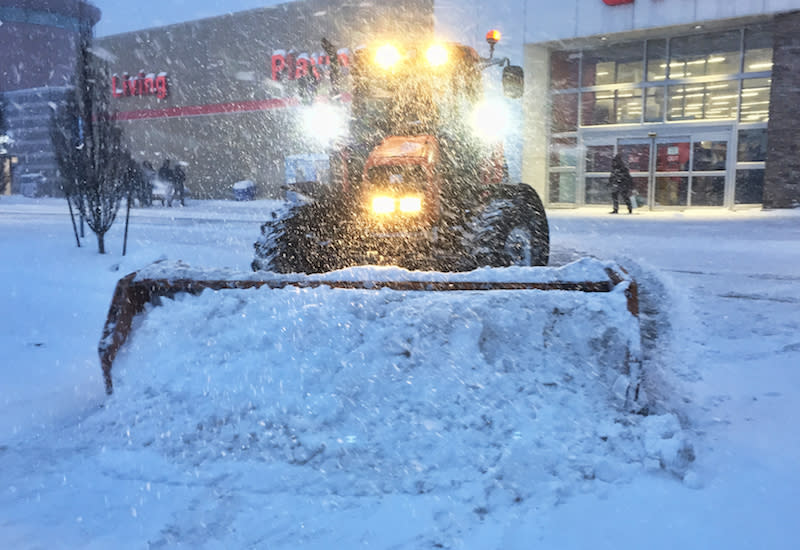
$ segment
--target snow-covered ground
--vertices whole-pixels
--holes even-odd
[[[643,393],[650,415],[634,414],[619,396],[618,350],[632,346],[614,296],[564,306],[559,296],[528,291],[466,295],[310,290],[204,292],[200,297],[178,296],[146,311],[114,364],[115,394],[106,397],[96,349],[115,283],[123,275],[163,258],[205,268],[247,271],[260,225],[277,203],[194,201],[186,208],[133,210],[127,256],[121,258],[123,219],[109,233],[107,256],[99,256],[91,236],[77,249],[63,201],[1,197],[0,208],[0,548],[442,548],[495,549],[550,548],[795,548],[794,509],[800,478],[800,266],[800,211],[707,211],[609,216],[601,208],[549,212],[555,264],[565,264],[586,254],[620,263],[636,277],[642,293]]]

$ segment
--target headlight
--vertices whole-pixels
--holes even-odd
[[[387,214],[394,212],[395,208],[395,200],[393,197],[385,196],[375,196],[372,200],[372,207],[373,213],[382,215]]]
[[[480,102],[476,107],[472,117],[473,129],[477,135],[489,142],[502,140],[507,134],[510,128],[510,113],[508,108],[504,101],[500,99],[493,99]]]
[[[422,198],[417,196],[408,196],[402,197],[399,201],[399,210],[403,213],[408,214],[412,214],[419,213],[422,208]]]
[[[316,103],[311,106],[303,108],[302,117],[302,123],[305,136],[312,138],[320,144],[324,146],[328,146],[338,139],[343,137],[347,131],[347,120],[346,111],[341,106],[330,103]]]
[[[419,214],[422,210],[422,197],[414,195],[404,196],[399,199],[388,195],[377,195],[372,198],[372,212],[377,215],[384,215],[391,214],[398,210],[401,214],[413,215]]]
[[[384,69],[390,69],[400,61],[401,55],[398,49],[393,44],[387,44],[378,48],[375,55],[375,61],[377,65]]]
[[[449,55],[447,49],[443,46],[439,44],[434,44],[427,49],[425,54],[428,64],[433,67],[438,67],[447,63]]]

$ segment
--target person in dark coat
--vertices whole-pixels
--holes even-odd
[[[633,180],[627,167],[624,163],[620,154],[616,154],[612,161],[612,170],[609,179],[609,185],[611,189],[613,207],[612,214],[617,214],[621,197],[628,209],[630,215],[633,209],[631,200],[631,196],[633,189]]]
[[[174,173],[172,168],[171,168],[169,159],[165,159],[159,169],[158,174],[159,179],[167,185],[166,195],[167,201],[167,205],[171,207],[172,205],[172,196],[174,192]],[[162,204],[163,206],[163,199]]]
[[[173,170],[173,191],[172,198],[177,198],[180,202],[180,206],[185,206],[185,186],[184,186],[186,177],[185,173],[180,163],[178,163]]]
[[[156,176],[156,172],[150,161],[146,160],[142,164],[142,170],[144,181],[141,198],[140,201],[143,206],[152,206],[153,192],[153,181]]]

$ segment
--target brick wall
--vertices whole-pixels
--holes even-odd
[[[765,176],[763,204],[765,208],[787,208],[800,206],[800,10],[775,17],[774,36],[774,47],[768,133],[768,150]]]

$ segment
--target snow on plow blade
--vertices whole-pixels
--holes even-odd
[[[473,340],[492,340],[492,345],[479,345],[491,361],[516,361],[521,349],[535,349],[536,360],[547,361],[548,354],[559,353],[574,363],[592,363],[588,368],[601,378],[622,407],[632,410],[636,408],[641,355],[636,282],[616,264],[589,259],[583,259],[563,267],[481,269],[467,273],[412,272],[392,267],[352,268],[320,275],[287,275],[196,270],[182,263],[157,263],[123,277],[116,286],[99,346],[99,352],[107,393],[113,392],[112,367],[116,356],[130,336],[137,314],[163,303],[162,298],[173,299],[181,295],[200,295],[207,291],[236,292],[242,307],[249,301],[284,293],[276,302],[258,306],[257,312],[268,310],[291,309],[301,293],[320,293],[319,297],[302,296],[303,306],[283,319],[280,331],[285,332],[293,314],[304,317],[315,300],[330,303],[319,311],[335,325],[338,311],[358,303],[361,308],[377,312],[361,326],[361,332],[371,332],[370,322],[380,322],[385,304],[390,309],[400,302],[421,299],[420,303],[399,315],[406,315],[410,330],[424,334],[434,327],[454,322],[484,324]],[[440,337],[446,345],[456,345],[457,338],[448,332]],[[252,324],[260,321],[251,313],[243,330],[255,330]],[[340,303],[333,299],[331,292],[350,292]],[[377,302],[367,299],[376,292],[383,297]],[[399,353],[407,357],[416,352],[403,348]],[[350,320],[339,320],[338,325],[350,325]],[[448,300],[447,295],[462,297]],[[404,337],[411,342],[417,336]]]

